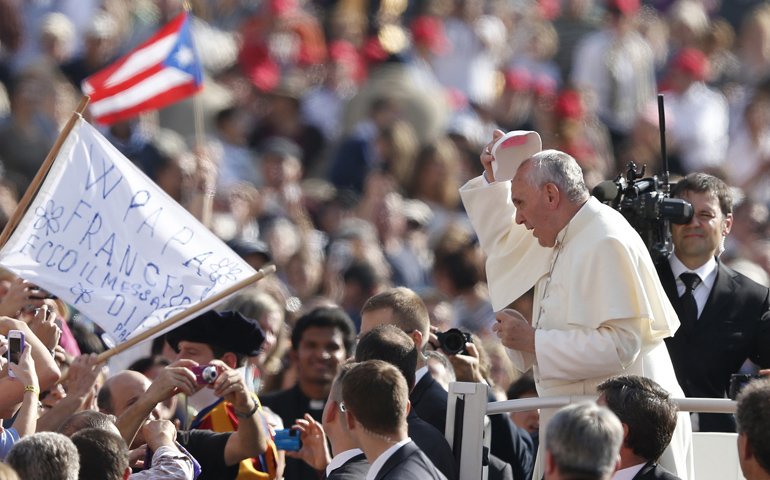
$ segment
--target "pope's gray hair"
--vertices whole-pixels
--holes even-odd
[[[524,176],[527,183],[539,189],[543,188],[547,183],[554,183],[570,203],[581,204],[588,199],[589,193],[584,181],[582,170],[573,157],[563,152],[555,150],[544,150],[534,155],[521,165],[528,163],[531,164],[531,168]]]
[[[601,407],[592,402],[583,402],[565,407],[556,414],[547,425],[545,444],[561,474],[566,478],[573,477],[589,480],[605,480],[611,477],[616,465],[624,434],[622,424],[615,414],[606,407]]]

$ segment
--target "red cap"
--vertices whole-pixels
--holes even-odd
[[[625,15],[629,15],[634,14],[640,9],[640,0],[606,0],[606,10],[611,11],[619,12]]]
[[[569,89],[565,89],[558,96],[554,109],[554,115],[560,119],[580,119],[585,115],[585,110],[582,98],[578,92]]]
[[[359,53],[355,47],[349,42],[345,40],[334,40],[328,45],[329,58],[336,63],[346,65],[351,69],[353,79],[359,84],[366,78],[366,71]]]
[[[557,84],[556,80],[549,76],[545,74],[540,74],[534,78],[533,83],[533,88],[534,94],[538,97],[549,97],[555,94],[557,89]]]
[[[284,18],[289,16],[294,13],[297,8],[297,4],[295,0],[269,0],[267,3],[269,10],[274,16]]]
[[[434,54],[441,55],[448,54],[452,46],[446,36],[443,22],[438,18],[430,16],[417,16],[411,24],[411,31],[413,38],[414,44],[425,44]]]
[[[690,75],[697,80],[702,81],[708,77],[709,63],[707,58],[704,53],[697,49],[693,48],[682,48],[671,62],[671,69],[678,72]]]
[[[505,88],[508,90],[518,92],[527,92],[531,90],[532,86],[532,77],[528,70],[518,67],[520,68],[512,68],[506,71],[504,75],[505,79]]]

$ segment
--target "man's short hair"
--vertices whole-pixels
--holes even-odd
[[[547,183],[554,183],[571,203],[580,203],[588,199],[589,193],[585,183],[581,168],[573,157],[563,152],[555,150],[544,150],[534,155],[520,166],[520,170],[527,163],[531,164],[531,168],[526,174],[524,178],[527,183],[541,190]]]
[[[748,444],[752,447],[756,459],[761,468],[770,474],[770,378],[753,379],[749,384],[743,387],[737,399],[737,409],[736,414],[737,432],[747,437]]]
[[[561,474],[569,478],[577,478],[587,480],[598,480],[609,479],[616,466],[624,432],[620,421],[609,409],[599,406],[592,402],[584,402],[567,406],[559,411],[550,421],[547,426],[545,444]]]
[[[345,375],[342,382],[342,397],[345,407],[368,432],[387,436],[398,431],[398,429],[406,425],[407,407],[409,391],[405,379],[399,370],[389,363],[378,360],[370,360],[358,364]]]
[[[297,350],[301,341],[305,330],[312,327],[323,328],[333,328],[340,331],[343,337],[343,342],[347,355],[351,354],[355,343],[356,331],[355,327],[351,319],[342,309],[335,307],[321,307],[313,310],[298,319],[292,331],[291,340],[293,350]]]
[[[370,312],[390,308],[392,311],[393,324],[405,332],[409,333],[415,331],[420,331],[424,337],[429,334],[430,328],[430,318],[426,307],[421,298],[415,292],[408,288],[404,287],[396,287],[377,294],[367,300],[362,309],[362,313]]]
[[[634,375],[623,375],[608,379],[598,386],[598,392],[603,395],[607,407],[616,414],[622,423],[628,426],[626,445],[635,454],[648,461],[657,462],[671,441],[677,422],[678,406],[670,399],[670,394],[654,381],[648,378]]]
[[[12,447],[5,460],[18,474],[20,478],[27,480],[78,480],[80,464],[78,450],[69,438],[58,433],[50,432],[41,432],[21,439]]]
[[[95,428],[110,431],[113,427],[118,428],[114,426],[115,416],[92,410],[85,410],[76,413],[67,418],[59,427],[57,431],[65,436],[70,437],[75,433],[81,430]]]
[[[119,435],[113,432],[97,428],[88,428],[75,433],[71,438],[79,453],[80,463],[79,480],[122,480],[129,465],[129,451],[125,442]]]
[[[703,173],[690,173],[680,180],[671,188],[671,197],[681,197],[684,192],[703,193],[710,193],[717,197],[722,212],[725,217],[733,212],[733,201],[731,191],[725,182],[715,176]]]
[[[418,357],[418,350],[413,340],[397,326],[391,325],[378,325],[361,337],[356,348],[355,357],[355,362],[361,362],[369,360],[381,360],[391,364],[400,370],[405,379],[410,390],[414,387]]]

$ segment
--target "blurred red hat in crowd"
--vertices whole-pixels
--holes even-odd
[[[704,53],[697,49],[693,48],[682,48],[670,63],[672,71],[687,74],[699,81],[705,80],[708,76],[709,62]]]
[[[536,96],[541,98],[553,96],[557,90],[557,83],[555,79],[548,75],[544,74],[540,74],[535,77],[532,83],[533,87],[533,91]]]
[[[436,55],[443,55],[448,54],[451,48],[451,44],[445,34],[444,24],[439,18],[423,15],[415,18],[411,25],[411,31],[415,45],[422,44],[426,46]]]
[[[554,115],[559,119],[582,119],[585,113],[585,110],[582,98],[578,92],[570,89],[564,89],[557,97],[554,109]]]
[[[356,47],[346,40],[333,40],[328,47],[329,57],[333,62],[346,65],[350,69],[353,80],[357,83],[361,83],[366,78],[367,74],[365,66],[361,57]]]
[[[621,13],[625,15],[630,15],[636,13],[640,9],[641,5],[639,0],[606,0],[605,6],[608,11],[617,12]]]
[[[532,86],[532,76],[529,71],[523,68],[518,68],[514,67],[509,69],[504,73],[505,83],[505,88],[510,91],[519,92],[527,92],[531,90]]]

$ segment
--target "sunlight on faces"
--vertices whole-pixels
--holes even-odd
[[[309,327],[302,333],[302,337],[296,350],[292,350],[290,354],[297,367],[299,377],[304,381],[316,383],[328,383],[332,381],[337,371],[337,367],[347,356],[344,344],[343,335],[339,330],[333,327]]]
[[[692,220],[684,225],[671,224],[672,237],[675,247],[676,256],[685,263],[691,262],[699,266],[703,264],[716,254],[722,237],[728,233],[732,225],[732,215],[725,217],[721,210],[717,196],[709,192],[701,192],[683,191],[679,197],[688,201],[692,204],[694,213]]]
[[[542,188],[533,187],[525,178],[531,167],[531,163],[524,163],[512,179],[511,197],[516,210],[515,220],[517,224],[523,224],[527,229],[532,231],[533,236],[538,239],[539,244],[544,247],[554,247],[559,229],[554,224],[550,209],[547,203],[548,196],[546,192],[548,186],[554,184],[547,184]]]

